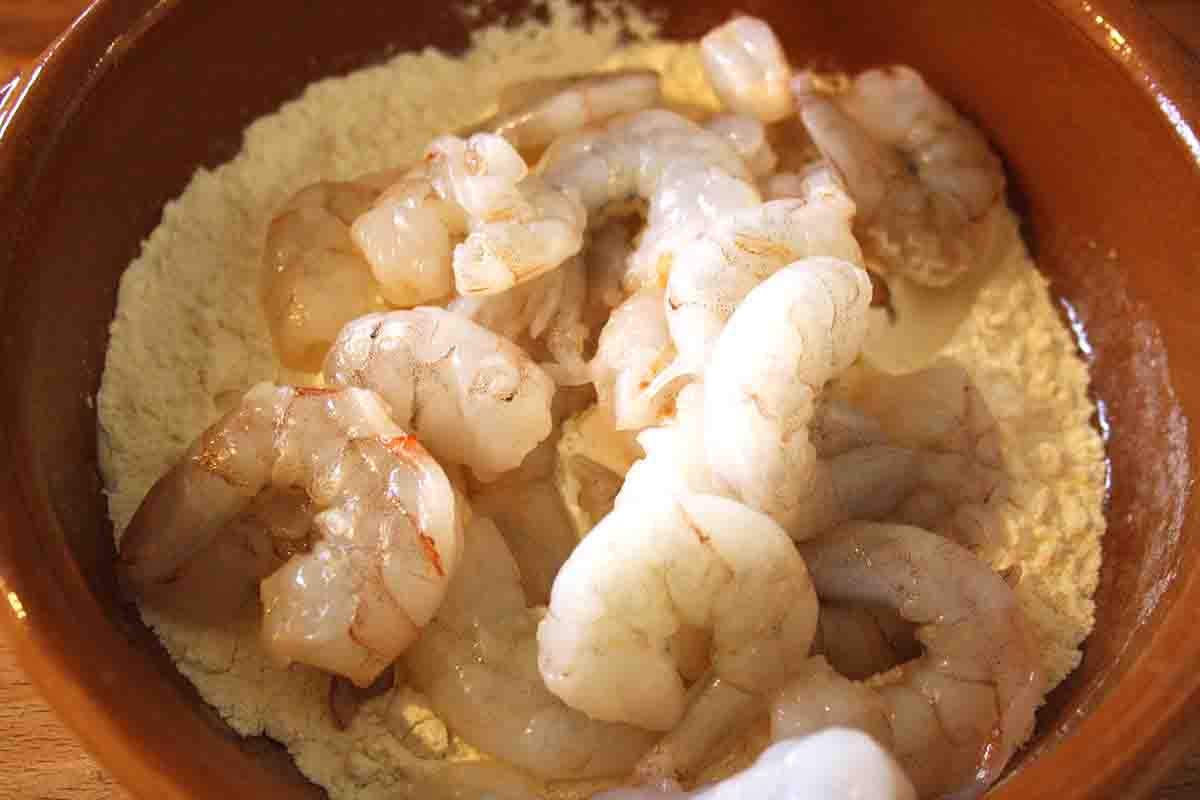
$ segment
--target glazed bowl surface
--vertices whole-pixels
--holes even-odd
[[[198,166],[214,167],[236,154],[244,126],[296,95],[310,82],[430,45],[456,52],[467,46],[469,27],[513,18],[527,10],[519,1],[495,0],[470,17],[441,2],[296,4],[282,0],[101,0],[5,91],[0,111],[0,386],[0,594],[0,615],[24,665],[46,696],[111,771],[139,797],[225,800],[228,796],[320,797],[273,743],[236,738],[183,680],[117,589],[111,532],[97,466],[95,402],[120,275]],[[1070,0],[962,3],[957,0],[750,0],[740,3],[643,1],[670,37],[694,38],[738,9],[770,20],[796,62],[856,69],[879,63],[910,63],[984,129],[1004,157],[1034,252],[1072,324],[1083,331],[1112,466],[1097,622],[1080,668],[1048,698],[1034,739],[992,794],[1000,798],[1106,798],[1143,796],[1198,737],[1200,690],[1200,512],[1193,489],[1200,401],[1200,222],[1200,69],[1130,2]]]

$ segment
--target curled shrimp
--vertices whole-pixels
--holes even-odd
[[[366,687],[418,636],[437,610],[460,555],[462,527],[454,492],[444,472],[419,443],[390,419],[387,406],[373,391],[305,389],[263,383],[252,388],[238,406],[203,432],[180,462],[156,483],[143,501],[121,541],[120,564],[124,579],[150,602],[179,600],[194,611],[243,589],[246,579],[261,578],[262,634],[265,650],[283,664],[298,661],[342,675]],[[223,566],[233,565],[229,550],[242,546],[248,566],[224,572],[210,568],[214,552]],[[278,514],[279,527],[265,517],[263,503]],[[209,587],[194,579],[196,570],[214,582]],[[201,597],[178,597],[181,591],[201,591]]]
[[[727,109],[754,116],[766,122],[775,122],[793,114],[794,106],[789,87],[791,72],[781,45],[771,29],[763,20],[748,16],[739,16],[707,33],[700,42],[704,70],[717,95]]]
[[[500,112],[479,126],[505,138],[520,152],[539,153],[557,139],[586,127],[599,124],[616,115],[635,112],[659,105],[662,98],[658,73],[646,70],[627,70],[601,74],[524,82],[506,88],[499,98]]]
[[[660,282],[669,268],[670,243],[683,234],[701,230],[724,212],[758,204],[761,199],[747,165],[724,136],[708,130],[677,113],[661,109],[651,109],[614,118],[605,125],[557,140],[540,160],[543,177],[552,185],[577,191],[590,215],[599,213],[619,202],[637,198],[647,201],[647,223],[638,246],[631,255],[624,284],[628,292]]]
[[[1009,498],[1009,478],[1003,466],[996,421],[980,391],[962,364],[944,358],[926,369],[892,376],[860,363],[842,376],[835,389],[840,398],[875,421],[889,441],[914,453],[914,479],[909,493],[886,519],[937,531],[976,551],[1004,544],[1000,506]]]
[[[285,204],[268,228],[264,256],[264,270],[260,288],[260,298],[276,351],[283,365],[298,370],[315,371],[341,327],[351,319],[383,308],[379,287],[366,260],[350,236],[350,225],[379,195],[378,189],[364,182],[321,182],[302,189]]]
[[[810,647],[816,623],[816,603],[803,562],[785,533],[770,518],[726,498],[697,494],[663,495],[618,504],[575,549],[554,582],[548,612],[538,628],[538,666],[549,690],[594,719],[628,723],[649,730],[670,730],[684,715],[688,704],[683,671],[690,672],[697,641],[709,642],[714,674],[749,694],[762,695],[784,684],[789,664],[799,663]]]
[[[753,288],[785,265],[810,256],[829,256],[861,265],[861,251],[850,230],[854,207],[828,171],[818,170],[807,176],[804,197],[767,202],[721,216],[708,228],[678,248],[672,262],[666,290],[667,320],[679,355],[658,380],[668,384],[681,376],[702,377],[717,339],[734,310]]]
[[[1029,736],[1045,686],[1037,651],[1013,589],[984,563],[956,543],[916,527],[852,522],[821,538],[800,545],[822,601],[885,606],[918,627],[916,633],[924,654],[862,684],[855,684],[826,668],[801,677],[780,691],[773,703],[772,733],[775,738],[802,735],[832,725],[853,723],[870,731],[893,752],[924,798],[958,791],[960,796],[978,796],[996,779],[1014,752]]]
[[[895,273],[929,286],[948,286],[973,268],[994,232],[995,215],[988,213],[1000,206],[1005,180],[1002,165],[979,130],[961,116],[910,67],[898,66],[865,71],[834,89],[827,88],[836,83],[804,72],[793,83],[802,122],[820,151],[839,173],[859,209],[856,230],[873,265],[885,274]]]
[[[655,734],[626,725],[596,721],[569,707],[547,690],[538,672],[536,630],[541,611],[526,607],[517,565],[495,525],[485,517],[475,516],[467,529],[461,566],[450,584],[436,618],[404,658],[413,682],[429,697],[432,706],[455,732],[490,754],[542,778],[555,779],[600,777],[627,774],[640,755],[652,744]]]
[[[762,800],[766,798],[808,798],[829,800],[917,800],[916,791],[900,766],[885,749],[869,736],[856,729],[844,728],[828,728],[818,733],[779,742],[766,749],[750,767],[720,782],[688,793],[654,788],[623,788],[597,795],[596,800]]]
[[[549,435],[552,426],[551,405],[556,385],[518,346],[461,316],[435,307],[362,316],[345,327],[329,352],[323,372],[328,385],[355,386],[376,390],[390,406],[397,423],[411,428],[440,460],[468,466],[483,479],[517,467],[528,453]]]
[[[811,521],[821,510],[821,483],[816,477],[816,452],[808,433],[818,395],[826,382],[846,369],[857,355],[866,332],[866,312],[872,290],[866,272],[850,263],[832,258],[809,258],[782,269],[749,293],[732,317],[718,341],[705,377],[705,442],[709,463],[719,484],[743,502],[771,516],[798,539],[815,534]]]
[[[667,323],[662,289],[647,287],[634,294],[614,310],[601,332],[596,353],[590,365],[600,405],[613,420],[618,430],[639,430],[655,424],[669,413],[671,398],[656,379],[677,356]]]
[[[529,173],[527,163],[503,137],[482,132],[465,140],[454,136],[441,136],[428,146],[423,161],[385,191],[369,211],[356,218],[351,228],[352,237],[368,261],[386,299],[394,306],[409,307],[448,298],[454,290],[461,295],[498,293],[546,273],[580,251],[587,216],[573,192],[554,188]]]

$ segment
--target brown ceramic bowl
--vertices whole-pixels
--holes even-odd
[[[439,2],[294,3],[289,0],[100,0],[12,87],[0,113],[0,266],[4,279],[0,326],[0,588],[5,626],[26,668],[58,711],[120,780],[145,798],[319,797],[269,742],[241,742],[218,722],[170,665],[115,589],[110,531],[97,472],[94,406],[119,275],[198,165],[214,166],[234,156],[243,127],[320,77],[349,71],[400,50],[433,44],[453,51],[467,44],[462,19]],[[665,16],[666,34],[694,38],[737,8],[769,18],[798,63],[816,57],[853,70],[875,61],[911,63],[985,128],[1005,157],[1025,209],[1037,258],[1087,333],[1097,394],[1108,426],[1112,476],[1098,618],[1083,665],[1042,710],[1038,735],[994,795],[1005,798],[1110,798],[1142,795],[1195,739],[1200,715],[1188,716],[1200,689],[1200,514],[1193,488],[1200,400],[1200,163],[1200,70],[1128,1],[1072,0],[965,2],[958,0],[743,0],[739,3],[646,1]],[[488,19],[516,10],[507,0],[488,5]]]

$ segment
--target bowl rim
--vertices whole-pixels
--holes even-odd
[[[1167,609],[1145,649],[1130,661],[1130,671],[1155,658],[1156,680],[1147,687],[1117,686],[1066,739],[1053,745],[1054,758],[1087,766],[1068,778],[1037,759],[1000,786],[999,797],[1051,796],[1097,798],[1138,770],[1128,796],[1147,794],[1200,736],[1200,720],[1188,720],[1188,711],[1200,705],[1200,638],[1192,635],[1198,613],[1177,602]],[[87,591],[83,577],[75,572],[57,576],[41,570],[22,570],[2,539],[14,539],[14,532],[33,525],[36,494],[6,457],[0,491],[0,582],[0,629],[13,647],[18,661],[50,704],[92,754],[130,791],[145,797],[188,797],[188,777],[161,757],[146,759],[146,744],[135,731],[134,718],[122,707],[120,688],[96,681],[78,653],[40,622],[43,615],[21,605],[27,586],[39,584],[66,595]],[[25,190],[36,181],[45,157],[91,87],[150,29],[180,4],[179,0],[94,0],[61,35],[12,81],[0,86],[0,207],[21,211]],[[1159,23],[1130,0],[1037,0],[1085,35],[1147,95],[1188,153],[1193,167],[1200,173],[1200,65]],[[1200,598],[1200,569],[1186,575],[1172,574],[1172,592]],[[102,626],[111,624],[95,609],[76,609],[84,624]],[[1129,757],[1118,761],[1102,757],[1109,749],[1096,743],[1105,741],[1128,751]],[[0,451],[10,453],[15,433],[0,425]],[[1132,750],[1121,732],[1133,729],[1147,733]],[[1196,517],[1190,485],[1185,502],[1187,517]],[[1188,433],[1191,453],[1198,451],[1196,430]],[[0,277],[0,298],[7,294],[7,274]],[[81,81],[79,64],[87,65]]]

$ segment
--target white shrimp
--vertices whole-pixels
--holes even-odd
[[[298,661],[346,676],[359,686],[368,686],[419,634],[436,612],[460,557],[462,525],[453,490],[442,469],[418,442],[390,419],[387,406],[374,392],[358,389],[333,390],[296,388],[263,383],[252,388],[237,407],[201,434],[181,461],[157,482],[140,506],[120,545],[122,576],[151,602],[163,597],[169,606],[180,592],[200,592],[202,597],[181,599],[191,609],[202,608],[210,597],[243,592],[245,581],[261,578],[262,634],[266,651],[283,663]],[[208,568],[204,563],[217,552],[240,546],[251,564],[277,568],[268,575],[218,557],[229,573]],[[268,519],[258,528],[243,514],[266,494],[281,514],[285,536]],[[205,586],[193,578],[195,569],[213,581]]]
[[[710,131],[676,113],[659,108],[617,117],[604,126],[559,139],[547,151],[541,162],[542,174],[551,185],[578,191],[589,213],[596,214],[623,200],[640,198],[648,202],[647,223],[640,242],[630,259],[624,286],[629,292],[653,284],[661,285],[669,268],[673,240],[700,231],[728,210],[757,205],[761,199],[747,165],[724,136]]]
[[[528,167],[517,151],[499,135],[480,133],[465,140],[454,136],[441,136],[428,146],[423,161],[382,194],[373,207],[354,221],[350,232],[367,260],[387,300],[394,306],[409,307],[446,298],[454,289],[461,295],[497,293],[542,275],[580,251],[587,216],[574,193],[553,188],[539,178],[528,174]]]
[[[716,340],[733,311],[753,288],[784,266],[810,256],[828,256],[861,265],[861,251],[850,230],[854,207],[828,171],[816,170],[806,177],[804,198],[771,201],[721,216],[707,229],[679,247],[674,258],[667,284],[667,320],[680,357],[665,371],[659,382],[669,382],[681,375],[699,378],[703,375]]]
[[[432,707],[453,731],[492,755],[543,778],[556,779],[610,776],[628,773],[640,755],[654,742],[655,734],[626,725],[596,721],[567,706],[545,688],[538,672],[536,630],[541,611],[526,607],[517,566],[497,528],[486,517],[476,515],[467,530],[461,566],[451,583],[437,616],[404,658],[413,682],[428,695]]]
[[[435,307],[362,316],[345,327],[330,351],[323,372],[329,385],[366,387],[377,392],[390,404],[394,420],[411,428],[440,460],[469,466],[483,480],[518,466],[526,455],[550,434],[554,382],[516,345],[461,316]]]
[[[866,313],[871,291],[868,275],[853,264],[833,258],[809,258],[780,270],[750,293],[735,312],[718,341],[705,377],[705,442],[709,463],[720,485],[743,502],[770,515],[797,539],[814,534],[812,519],[822,512],[821,482],[815,478],[817,457],[808,433],[818,395],[826,382],[847,368],[857,355],[866,331]]]
[[[618,430],[640,430],[657,423],[668,414],[671,398],[656,381],[657,377],[677,357],[666,320],[663,291],[653,286],[639,291],[615,309],[601,332],[596,353],[590,365],[600,405],[613,419]]]
[[[842,375],[833,390],[850,405],[873,418],[889,441],[913,451],[915,471],[911,492],[886,519],[938,531],[975,550],[1003,544],[1001,505],[1008,500],[1009,479],[1003,465],[996,422],[982,395],[963,365],[945,358],[925,370],[892,376],[861,363]]]
[[[997,215],[988,213],[1001,206],[1005,179],[1001,163],[977,128],[961,116],[911,68],[898,66],[868,70],[830,91],[828,84],[836,83],[805,72],[792,82],[802,121],[817,147],[840,175],[859,208],[855,228],[874,267],[886,274],[895,273],[929,286],[948,286],[972,269],[994,234]]]
[[[816,623],[816,601],[802,560],[785,533],[767,517],[734,501],[706,494],[661,495],[618,504],[576,548],[554,582],[548,614],[538,628],[539,668],[549,690],[594,719],[625,722],[650,730],[670,730],[684,715],[688,701],[682,670],[692,671],[680,653],[692,653],[696,641],[711,638],[712,667],[716,676],[747,693],[762,695],[784,684],[790,665],[800,663],[811,645]]]
[[[658,73],[646,70],[628,70],[594,75],[528,81],[507,87],[500,95],[498,114],[479,126],[505,138],[520,152],[537,153],[559,138],[587,127],[599,124],[616,115],[635,112],[659,105],[662,98]]]
[[[1035,711],[1045,689],[1038,652],[1013,589],[984,563],[956,543],[916,527],[853,522],[800,547],[823,602],[872,604],[888,607],[915,626],[924,654],[863,684],[854,684],[826,668],[812,670],[784,688],[773,702],[772,734],[776,738],[803,735],[831,725],[855,725],[868,730],[893,751],[922,796],[978,796],[996,779],[1008,760],[1032,731]]]
[[[383,308],[380,288],[368,264],[350,236],[350,223],[373,203],[380,191],[364,182],[319,183],[303,188],[285,204],[269,225],[264,252],[264,269],[260,287],[260,298],[276,352],[284,365],[296,370],[316,371],[340,328],[351,319]]]
[[[735,112],[752,115],[766,122],[778,121],[794,113],[794,102],[789,89],[791,73],[783,48],[766,22],[751,16],[739,16],[707,33],[700,41],[701,55],[705,72],[713,88],[725,107]]]
[[[597,795],[596,800],[918,800],[912,783],[889,753],[870,737],[858,730],[843,728],[828,728],[818,733],[779,742],[766,749],[750,767],[720,782],[688,793],[641,788],[623,788]]]
[[[540,364],[559,386],[573,386],[589,383],[592,374],[585,357],[592,334],[585,319],[589,295],[587,267],[581,257],[573,257],[557,269],[499,294],[475,295],[456,298],[445,307],[531,351],[536,347],[545,350],[548,360]]]
[[[761,120],[744,114],[723,113],[713,116],[704,123],[704,128],[724,137],[745,162],[755,178],[762,179],[773,173],[779,160],[770,143],[766,129]]]

